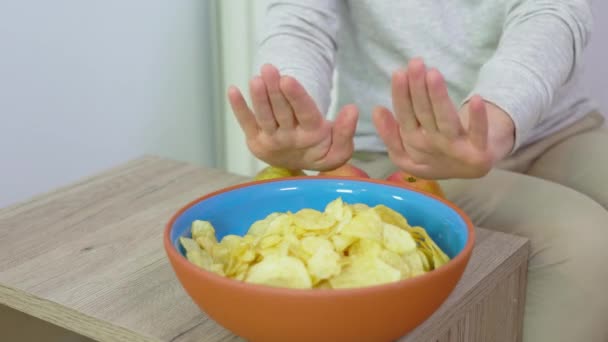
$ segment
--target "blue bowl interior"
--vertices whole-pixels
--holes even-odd
[[[356,180],[344,180],[308,178],[304,179],[292,179],[266,183],[259,183],[218,194],[197,203],[185,211],[174,221],[170,235],[171,243],[185,256],[185,253],[178,240],[180,236],[190,236],[190,225],[195,220],[205,220],[211,222],[215,229],[218,241],[227,234],[244,235],[252,223],[274,212],[295,212],[303,208],[311,208],[323,211],[326,205],[338,197],[349,204],[362,203],[372,206],[383,204],[401,213],[411,225],[424,227],[430,236],[449,257],[453,258],[463,250],[468,238],[466,223],[457,212],[440,201],[417,192],[399,187]]]

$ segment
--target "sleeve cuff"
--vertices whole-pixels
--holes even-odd
[[[515,130],[515,142],[511,153],[513,153],[529,139],[533,129],[540,119],[542,108],[546,108],[550,101],[549,94],[541,78],[528,68],[515,61],[494,59],[490,61],[481,68],[476,85],[462,103],[468,102],[473,95],[478,94],[486,101],[494,104],[506,112],[514,122]]]

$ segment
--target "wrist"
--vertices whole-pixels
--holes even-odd
[[[488,120],[488,151],[491,155],[492,164],[495,164],[510,154],[514,146],[515,140],[515,126],[511,116],[499,107],[492,103],[485,101]],[[468,130],[469,118],[468,102],[464,104],[461,110],[461,116],[464,128]]]
[[[489,127],[489,147],[492,153],[494,163],[498,162],[510,154],[513,149],[515,141],[515,125],[510,115],[492,103],[486,102],[486,106],[487,110]]]

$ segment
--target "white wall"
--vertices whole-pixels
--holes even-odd
[[[589,45],[586,52],[586,69],[585,73],[586,85],[590,94],[600,107],[600,109],[608,118],[608,1],[604,0],[595,0],[593,3],[594,25],[594,31]]]
[[[76,0],[36,1],[28,0],[2,0],[0,8],[0,207],[70,182],[144,153],[151,153],[206,165],[215,165],[215,128],[210,94],[216,89],[211,80],[209,36],[207,30],[209,1],[117,0],[92,1]]]

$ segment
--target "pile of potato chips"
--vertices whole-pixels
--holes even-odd
[[[207,221],[195,220],[191,228],[192,238],[181,237],[180,241],[186,251],[187,260],[200,267],[226,277],[251,283],[290,288],[330,288],[334,289],[363,287],[392,282],[416,276],[437,268],[449,261],[449,257],[441,250],[421,227],[411,227],[401,214],[383,205],[372,207],[362,204],[348,204],[338,198],[328,204],[323,212],[311,209],[303,209],[295,213],[273,213],[253,224],[245,236],[227,235],[218,243],[213,226]]]

